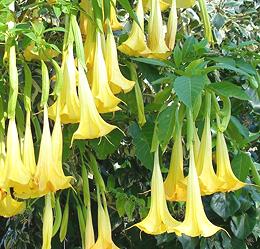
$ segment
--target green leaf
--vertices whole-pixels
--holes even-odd
[[[177,67],[179,68],[182,62],[182,52],[179,46],[177,44],[176,47],[175,47],[173,55],[174,55],[174,61]]]
[[[232,218],[230,226],[232,231],[237,238],[243,240],[251,233],[256,223],[256,215],[255,211],[253,211],[249,213],[244,213],[241,215],[237,217],[234,217]]]
[[[117,130],[113,130],[112,132],[105,137],[101,138],[101,140],[99,139],[90,140],[89,143],[89,144],[95,151],[98,159],[103,160],[107,158],[108,156],[108,155],[112,154],[116,151],[120,144],[120,143],[124,136],[121,131]]]
[[[153,134],[153,127],[150,123],[146,123],[142,128],[141,130],[137,123],[132,123],[129,127],[129,131],[128,131],[130,135],[133,139],[133,143],[135,146],[135,152],[137,157],[145,167],[151,170],[152,170],[153,164],[153,156],[151,152],[150,153],[151,147],[151,142]]]
[[[201,75],[199,76],[193,76],[189,77],[185,76],[178,77],[174,82],[174,89],[180,100],[188,107],[192,108],[197,98],[201,93],[204,87],[204,86],[208,80],[206,76],[205,75]]]
[[[190,37],[189,37],[185,40],[182,50],[182,57],[183,59],[188,57],[192,57],[194,55],[194,51],[193,46],[195,45],[196,39],[192,36]]]
[[[237,178],[242,181],[245,181],[249,173],[249,171],[251,164],[251,159],[249,155],[247,153],[240,151],[233,159],[231,163],[233,171]]]
[[[218,63],[215,65],[219,67],[219,68],[228,70],[236,72],[236,73],[250,77],[250,75],[246,72],[245,71],[238,68],[234,66],[229,65],[229,64],[222,63]]]
[[[135,57],[131,58],[134,61],[136,61],[152,65],[166,67],[174,67],[174,64],[169,61],[165,60],[162,60],[150,58],[133,58]]]
[[[120,217],[124,216],[125,212],[125,205],[127,198],[128,197],[124,194],[120,193],[118,193],[116,197],[116,208]]]
[[[103,32],[103,17],[102,4],[100,0],[92,0],[93,11],[96,22],[97,25],[100,31]]]
[[[236,127],[238,131],[243,137],[247,138],[249,135],[249,130],[244,126],[243,126],[237,118],[233,116],[232,115],[230,120],[235,127]]]
[[[175,124],[175,117],[176,105],[172,104],[173,105],[169,106],[158,115],[157,122],[157,135],[163,151],[165,151],[166,148],[171,138],[172,138],[174,126]]]
[[[208,85],[208,88],[214,91],[217,95],[229,97],[234,97],[241,100],[248,100],[250,99],[246,92],[242,90],[242,88],[232,83],[224,81],[225,82],[217,83],[216,83]]]
[[[240,207],[240,203],[235,194],[231,192],[232,193],[218,193],[214,194],[211,200],[210,205],[213,211],[216,213],[225,220],[230,217],[234,215],[236,211],[238,211]]]
[[[134,210],[135,210],[135,206],[136,206],[134,201],[133,201],[131,198],[127,200],[124,204],[125,212],[129,219],[131,220],[133,217],[132,218],[133,214]]]
[[[56,31],[57,32],[65,32],[66,30],[62,27],[53,27],[55,28],[50,28],[46,29],[43,33],[49,32],[53,31],[52,32]]]

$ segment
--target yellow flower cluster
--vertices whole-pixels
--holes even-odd
[[[237,190],[245,186],[246,184],[237,179],[232,170],[230,163],[228,151],[223,132],[219,129],[217,133],[216,152],[216,173],[213,167],[212,152],[212,140],[210,126],[210,112],[206,113],[203,134],[200,142],[195,125],[192,125],[193,133],[192,143],[186,145],[189,152],[189,174],[185,178],[183,167],[184,155],[182,137],[182,124],[176,124],[174,135],[174,143],[171,156],[169,171],[164,183],[159,165],[158,150],[156,151],[154,161],[154,166],[151,184],[151,203],[150,210],[146,218],[139,223],[135,224],[141,230],[149,234],[160,234],[166,232],[170,233],[174,232],[179,236],[183,234],[193,237],[199,236],[208,237],[223,229],[212,224],[208,219],[204,211],[201,196],[210,195],[217,192],[227,192]],[[168,210],[167,204],[166,200],[173,201],[179,201],[186,202],[186,209],[184,222],[180,222],[172,218]]]
[[[178,3],[175,1],[146,0],[139,0],[137,4],[136,11],[136,15],[139,23],[134,22],[131,29],[128,39],[121,44],[118,48],[121,52],[131,56],[141,56],[145,57],[152,58],[166,59],[170,55],[172,50],[174,49],[177,30],[177,7]],[[161,11],[166,9],[170,6],[171,8],[170,13],[167,24],[167,30],[165,33]],[[144,30],[144,11],[149,11],[150,12],[148,22],[148,34],[146,38]],[[192,1],[184,7],[190,7],[195,3]]]

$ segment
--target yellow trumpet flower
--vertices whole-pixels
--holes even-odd
[[[92,7],[91,4],[90,0],[81,0],[80,5],[80,6],[86,13],[85,13],[82,11],[80,11],[80,16],[79,23],[80,29],[82,36],[86,36],[87,34],[87,27],[89,22],[88,18],[86,14],[87,13],[89,13]]]
[[[0,172],[3,172],[4,170],[5,164],[5,160],[6,154],[5,147],[4,136],[3,132],[0,127]],[[0,174],[0,200],[1,198],[1,185],[2,187],[4,183],[3,174]]]
[[[212,141],[210,127],[210,118],[208,114],[205,119],[204,129],[203,131],[198,158],[196,162],[197,168],[197,172],[199,177],[199,181],[202,195],[209,195],[218,192],[220,186],[224,183],[219,179],[214,171],[212,163]]]
[[[160,7],[161,11],[163,11],[167,10],[170,6],[171,2],[166,0],[160,0]],[[146,12],[151,9],[151,0],[143,0],[143,4],[145,12]]]
[[[20,145],[17,131],[15,119],[10,119],[7,134],[7,151],[5,160],[5,164],[3,172],[3,181],[4,179],[3,185],[5,189],[12,188],[14,188],[15,195],[16,194],[22,193],[29,183],[31,176],[30,177],[30,172],[24,166],[21,157],[20,149]]]
[[[38,191],[37,196],[41,196],[47,193],[51,192],[55,192],[60,189],[64,189],[70,187],[69,183],[72,177],[66,177],[62,170],[61,162],[62,142],[62,136],[60,124],[59,115],[57,115],[52,136],[51,135],[49,126],[48,115],[48,110],[46,104],[44,107],[44,120],[42,138],[40,146],[39,156],[35,176],[35,182],[38,187]]]
[[[176,139],[173,147],[171,156],[169,172],[164,182],[164,184],[166,199],[172,201],[185,201],[186,199],[187,180],[184,178],[183,167],[183,151],[181,137],[181,129],[179,129],[176,135]]]
[[[173,0],[176,2],[177,8],[188,8],[192,7],[195,3],[195,0]],[[172,0],[160,0],[160,5],[161,11],[165,11],[166,10],[171,6]],[[146,12],[149,8],[150,10],[150,1],[152,0],[143,0],[144,8]]]
[[[166,43],[166,44],[170,50],[172,50],[174,49],[176,36],[177,30],[178,19],[177,18],[177,12],[176,1],[174,0],[172,0],[171,10],[170,13],[167,25],[167,31],[165,39]]]
[[[61,122],[65,124],[72,123],[78,123],[80,119],[80,110],[79,99],[77,93],[76,84],[77,76],[77,72],[74,59],[73,50],[73,43],[70,43],[65,51],[64,51],[62,67],[63,78],[63,82],[61,91],[60,100],[60,114]],[[49,109],[49,117],[55,121],[56,116],[57,104],[57,100]]]
[[[118,48],[121,52],[126,54],[130,56],[139,56],[143,54],[147,54],[151,52],[147,46],[146,44],[146,40],[144,32],[144,13],[143,9],[142,0],[138,0],[138,2],[136,10],[136,15],[139,22],[140,26],[134,21],[132,25],[132,26],[128,39],[121,44]]]
[[[10,217],[15,216],[15,215],[23,213],[26,207],[26,203],[24,202],[19,202],[13,199],[10,194],[6,194],[2,199],[0,198],[0,216],[7,218]],[[1,192],[1,188],[0,191]],[[1,198],[1,194],[0,195]]]
[[[72,139],[72,143],[74,139],[92,139],[101,137],[106,135],[116,128],[116,126],[111,125],[105,122],[100,115],[95,105],[94,98],[91,92],[87,79],[85,72],[80,62],[78,66],[79,76],[79,89],[78,87],[81,110],[80,119],[80,123],[78,128],[73,135]]]
[[[43,218],[43,223],[42,236],[43,238],[42,249],[51,249],[51,245],[53,226],[53,214],[51,202],[51,197],[49,193],[45,198],[45,204]]]
[[[111,2],[110,5],[110,21],[112,30],[114,30],[114,31],[122,29],[122,24],[117,20],[116,7],[115,9],[116,4],[116,0],[112,0],[113,4]]]
[[[92,249],[119,249],[114,243],[112,240],[111,233],[111,226],[109,217],[108,212],[106,207],[104,211],[104,209],[102,206],[100,199],[98,202],[98,238],[96,242],[91,248]]]
[[[112,31],[110,27],[110,25],[108,25],[108,29],[105,52],[106,51],[105,55],[105,59],[108,76],[109,83],[112,91],[115,95],[123,90],[126,93],[130,91],[134,86],[135,82],[127,79],[123,76],[121,72],[118,64],[117,51],[115,40]]]
[[[148,55],[144,55],[151,58],[159,58],[166,59],[169,55],[169,49],[166,44],[165,41],[165,35],[163,29],[163,24],[161,12],[160,7],[159,0],[151,0],[151,8],[150,15],[148,23],[148,46],[151,51]]]
[[[161,172],[159,163],[158,150],[155,152],[154,161],[154,165],[151,184],[151,204],[149,212],[146,218],[140,222],[134,225],[138,227],[138,228],[146,233],[155,235],[160,234],[166,232],[177,232],[176,228],[180,223],[174,219],[171,215],[168,209],[165,194],[163,182],[163,178]]]
[[[228,151],[223,132],[218,131],[217,135],[216,154],[217,174],[218,178],[224,183],[220,186],[220,191],[223,192],[230,191],[234,191],[239,189],[245,186],[246,184],[237,179],[232,170],[230,163]]]
[[[176,229],[182,233],[188,236],[193,237],[199,236],[208,237],[218,232],[221,228],[212,224],[208,219],[205,213],[202,202],[200,193],[200,189],[198,177],[196,170],[195,162],[194,157],[193,146],[191,146],[190,149],[189,173],[188,177],[187,196],[186,206],[185,219]]]
[[[60,116],[58,115],[59,111],[59,107],[58,106],[57,113],[57,114],[51,138],[52,146],[53,166],[58,175],[58,179],[56,179],[56,188],[59,189],[65,189],[71,187],[70,182],[73,178],[70,176],[65,176],[63,171],[62,164],[63,141],[63,138],[61,125]],[[60,100],[60,98],[58,98],[58,104]]]
[[[116,106],[119,104],[121,100],[115,96],[114,95],[111,90],[109,86],[108,78],[107,73],[106,66],[102,50],[101,41],[101,36],[99,32],[97,32],[96,46],[95,51],[93,66],[92,77],[92,93],[94,97],[97,108],[100,113],[112,112],[113,111],[120,110],[120,108]]]
[[[93,63],[94,59],[96,42],[95,29],[96,29],[95,25],[91,20],[87,20],[87,31],[86,38],[84,44],[84,51],[86,63],[87,67],[89,71],[88,73],[90,73],[92,68],[93,68]],[[92,17],[92,14],[91,15]]]
[[[26,167],[27,169],[27,171],[29,171],[32,177],[34,176],[36,168],[35,156],[33,142],[32,134],[31,129],[30,112],[27,112],[26,115],[26,124],[25,135],[23,145],[23,150],[22,157],[25,169]]]
[[[85,238],[85,249],[91,249],[92,247],[95,243],[95,239],[93,227],[92,218],[91,210],[90,205],[89,205],[87,209],[87,217],[86,221]]]
[[[195,0],[178,0],[176,1],[177,3],[177,8],[188,8],[192,7],[195,3]],[[163,0],[165,1],[169,3],[170,3],[171,0]]]
[[[34,181],[35,172],[36,170],[36,166],[34,148],[32,134],[31,129],[30,112],[26,112],[26,123],[25,134],[22,149],[22,158],[23,164],[27,171],[29,172],[30,176],[30,180],[28,184],[23,188],[23,191],[18,191],[20,192],[16,195],[20,198],[24,198],[23,199],[29,198],[33,196],[37,193],[37,186]]]

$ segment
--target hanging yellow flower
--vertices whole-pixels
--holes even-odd
[[[92,218],[91,210],[90,206],[88,206],[87,211],[86,227],[85,230],[85,249],[91,249],[92,247],[95,243],[95,239],[93,227]]]
[[[80,109],[79,100],[76,87],[77,72],[74,59],[73,50],[73,42],[68,45],[67,49],[63,53],[63,61],[62,65],[63,81],[60,98],[60,114],[61,122],[65,124],[72,123],[78,123],[80,119]],[[55,121],[56,116],[57,104],[57,100],[49,109],[49,117]]]
[[[94,99],[91,92],[87,79],[85,72],[80,62],[78,66],[79,76],[79,89],[78,87],[81,110],[80,119],[80,123],[78,128],[73,135],[72,139],[72,143],[74,139],[92,139],[101,137],[106,135],[116,128],[116,126],[111,125],[105,122],[100,115],[95,105]]]
[[[7,218],[10,217],[15,216],[15,215],[23,213],[26,207],[26,203],[24,202],[19,202],[13,199],[10,194],[6,194],[2,199],[0,198],[0,216]],[[0,191],[1,192],[1,188]],[[1,198],[1,194],[0,195]]]
[[[29,110],[26,114],[26,123],[25,134],[22,149],[22,158],[23,164],[26,169],[29,173],[30,175],[30,179],[29,183],[25,186],[22,192],[21,191],[16,195],[20,198],[24,198],[23,199],[29,198],[35,195],[38,189],[37,190],[37,185],[35,184],[34,179],[36,168],[35,156],[34,149],[32,134],[31,129],[30,113]]]
[[[150,15],[148,23],[148,46],[151,51],[152,52],[144,56],[146,56],[152,58],[157,58],[166,59],[169,55],[169,49],[166,45],[165,40],[165,35],[163,29],[163,24],[161,12],[160,7],[159,0],[151,0],[151,8]]]
[[[20,149],[20,145],[17,131],[15,119],[10,119],[7,134],[7,151],[5,160],[5,164],[3,172],[3,185],[5,189],[12,188],[14,189],[15,194],[19,194],[24,192],[24,189],[26,189],[30,181],[31,176],[29,171],[24,166],[21,157]]]
[[[168,209],[167,204],[165,197],[165,194],[162,175],[160,169],[158,153],[158,148],[155,153],[154,160],[154,167],[152,176],[151,187],[151,204],[149,212],[146,218],[140,222],[134,225],[138,227],[138,228],[146,233],[155,235],[160,234],[166,232],[177,232],[176,228],[180,223],[174,219],[171,215]]]
[[[212,163],[212,141],[210,127],[210,116],[206,115],[203,133],[202,136],[198,158],[196,162],[197,168],[197,172],[199,177],[199,181],[201,190],[201,195],[209,195],[219,191],[219,187],[222,185],[222,181],[219,179],[214,171]]]
[[[54,137],[52,139],[49,126],[48,115],[48,110],[46,104],[44,107],[44,120],[42,138],[40,146],[39,156],[35,176],[35,183],[38,187],[38,191],[37,196],[41,196],[46,194],[50,192],[55,192],[60,189],[64,189],[70,187],[69,183],[72,177],[66,177],[62,170],[61,162],[62,142],[62,136],[60,124],[59,115],[57,115],[52,136]]]
[[[217,166],[217,175],[219,179],[223,182],[221,186],[220,187],[220,191],[223,192],[235,191],[245,186],[246,184],[237,179],[232,170],[230,163],[228,151],[223,132],[218,131],[217,136],[216,154]]]
[[[101,36],[99,32],[97,32],[96,46],[95,51],[93,66],[92,79],[92,93],[94,97],[97,108],[100,113],[101,113],[111,112],[116,111],[121,109],[117,106],[119,104],[121,100],[115,96],[114,95],[111,90],[109,86],[108,78],[107,73],[106,66],[102,50],[101,41]]]
[[[32,177],[34,176],[36,168],[35,156],[34,151],[33,141],[31,129],[30,112],[27,112],[26,115],[26,122],[25,135],[23,145],[23,150],[22,157],[25,169],[26,167],[27,169],[27,171],[29,171]]]
[[[132,25],[132,26],[128,39],[121,44],[118,48],[121,52],[126,54],[130,56],[139,56],[143,54],[147,54],[151,52],[150,51],[147,46],[146,44],[146,40],[144,32],[144,13],[143,9],[142,0],[138,0],[138,2],[136,10],[136,15],[139,22],[140,26],[134,21]]]
[[[171,51],[174,49],[176,36],[177,32],[177,26],[178,22],[177,15],[177,11],[176,0],[172,0],[171,10],[170,13],[167,25],[167,31],[165,39],[166,43],[166,44]]]
[[[116,11],[116,0],[112,0],[110,3],[110,21],[112,30],[114,30],[114,31],[122,29],[122,24],[118,21]]]
[[[6,153],[5,148],[4,136],[3,132],[0,126],[0,172],[4,172],[5,162]],[[0,200],[1,198],[1,187],[3,186],[4,182],[3,174],[0,174]],[[1,122],[0,125],[1,127]]]
[[[95,51],[96,41],[95,29],[96,29],[95,25],[91,20],[87,20],[87,29],[86,38],[84,44],[84,51],[87,68],[88,68],[89,72],[88,73],[92,71],[90,71],[93,67],[93,64]],[[94,13],[90,12],[90,16],[93,16],[93,14]]]
[[[88,13],[89,13],[92,7],[91,4],[90,0],[81,0],[80,5],[80,7],[87,13],[85,13],[82,11],[80,11],[80,16],[79,23],[80,29],[82,36],[86,36],[88,33],[87,31],[88,27],[87,27],[89,22],[88,18],[90,18],[85,14]]]
[[[43,218],[43,223],[42,236],[43,238],[42,249],[51,249],[51,245],[53,226],[53,214],[51,202],[51,197],[49,193],[45,198],[45,204]]]
[[[116,94],[122,91],[126,93],[130,91],[134,86],[135,82],[127,79],[123,76],[121,72],[118,64],[117,51],[115,40],[111,29],[109,24],[108,23],[108,28],[105,52],[105,59],[108,76],[109,84],[113,93]]]
[[[181,128],[179,128],[178,133],[177,131],[176,138],[172,151],[169,171],[167,177],[164,182],[164,184],[166,199],[172,201],[185,201],[186,199],[187,180],[184,178],[183,167],[183,151],[181,137]]]
[[[192,7],[195,3],[195,0],[173,0],[176,2],[177,8],[188,8]],[[161,11],[165,11],[166,10],[171,6],[172,0],[160,0],[160,3]],[[143,0],[144,8],[147,12],[148,9],[150,9],[150,4],[151,0]]]
[[[161,11],[165,11],[166,10],[170,7],[171,1],[164,0],[160,0],[160,7]],[[151,9],[151,1],[153,0],[143,0],[143,4],[145,12],[146,12]]]
[[[63,138],[61,124],[60,120],[60,116],[58,115],[59,111],[59,106],[57,109],[57,114],[53,130],[51,139],[52,145],[52,153],[53,165],[54,169],[58,175],[58,177],[56,180],[56,189],[65,189],[71,187],[70,182],[73,178],[70,176],[65,176],[63,171],[62,164],[63,143]],[[58,98],[58,104],[60,100],[60,98]]]
[[[176,229],[182,233],[188,236],[193,237],[199,236],[208,237],[218,232],[221,228],[214,225],[209,221],[205,213],[202,202],[201,198],[199,182],[195,164],[193,146],[191,146],[190,149],[189,173],[188,177],[187,196],[186,206],[185,219]]]
[[[96,242],[91,248],[92,249],[119,249],[114,243],[112,240],[111,233],[111,226],[108,212],[106,207],[105,206],[105,210],[102,206],[100,199],[100,197],[98,197],[98,238]]]

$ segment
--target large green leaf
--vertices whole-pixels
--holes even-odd
[[[151,148],[151,142],[153,134],[153,127],[150,123],[146,123],[142,128],[142,129],[139,127],[137,123],[132,123],[129,127],[129,133],[130,135],[133,139],[133,143],[135,147],[135,153],[137,157],[145,167],[151,170],[153,166],[153,154],[150,152]]]
[[[174,82],[174,89],[180,100],[188,107],[192,108],[197,98],[201,93],[207,81],[208,81],[207,76],[203,75],[200,75],[196,76],[190,76],[192,77],[182,76],[178,77]]]
[[[162,147],[163,152],[166,148],[173,134],[173,131],[175,123],[175,116],[176,106],[174,105],[170,105],[172,106],[169,106],[158,115],[157,122],[157,133],[158,139]]]
[[[98,158],[98,159],[103,160],[107,158],[107,156],[115,152],[119,146],[121,141],[122,140],[124,135],[123,135],[121,131],[117,130],[115,130],[113,131],[105,137],[101,138],[101,140],[99,139],[90,140],[89,143],[89,144],[95,151]]]
[[[243,214],[239,216],[233,217],[230,226],[231,224],[231,229],[234,234],[237,238],[242,240],[243,239],[247,237],[252,231],[256,223],[256,215],[255,211],[253,211],[249,213],[243,213]]]
[[[242,181],[245,181],[249,173],[249,171],[251,164],[251,160],[250,156],[246,153],[241,151],[234,157],[231,164],[232,164],[232,168],[234,173],[237,177],[239,179]]]
[[[219,83],[210,84],[208,87],[208,88],[214,91],[217,95],[229,97],[234,97],[243,100],[248,100],[250,99],[246,92],[244,91],[238,86],[229,82],[223,82]]]
[[[216,213],[225,220],[231,216],[235,214],[235,212],[239,210],[240,206],[240,204],[237,198],[234,193],[217,193],[212,197],[210,205],[213,211]]]

